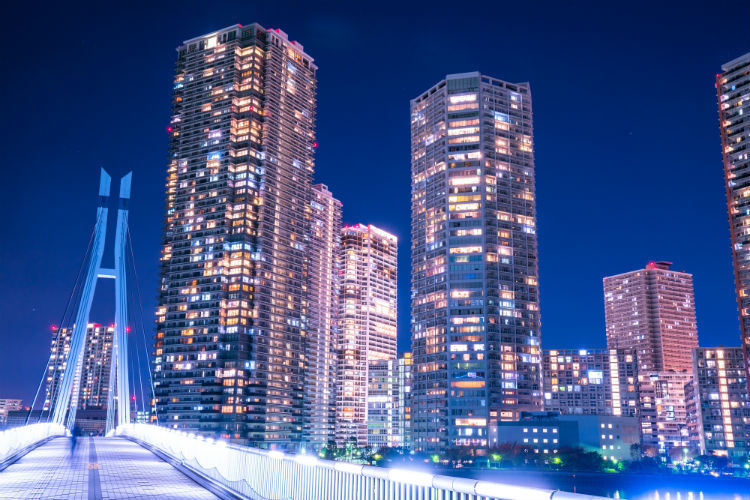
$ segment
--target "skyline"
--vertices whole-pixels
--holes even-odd
[[[320,144],[316,158],[316,181],[328,184],[334,196],[342,200],[345,222],[350,224],[360,222],[377,225],[395,233],[401,240],[399,271],[401,275],[399,286],[399,350],[408,348],[410,333],[408,329],[408,275],[409,249],[404,243],[408,241],[409,212],[408,101],[445,74],[479,70],[510,81],[530,81],[535,101],[535,128],[539,209],[538,214],[540,249],[540,284],[543,348],[602,347],[604,343],[604,313],[601,280],[605,275],[617,274],[635,269],[650,260],[670,260],[675,262],[675,268],[695,275],[700,344],[707,346],[723,343],[729,346],[739,345],[739,332],[733,286],[725,201],[722,181],[720,140],[717,129],[718,120],[715,107],[715,92],[713,88],[713,77],[722,64],[744,53],[748,43],[726,42],[721,46],[730,53],[717,59],[713,52],[710,58],[711,68],[708,73],[703,72],[674,80],[684,82],[686,77],[692,91],[700,90],[701,118],[694,123],[695,129],[709,132],[696,132],[688,138],[690,145],[696,139],[701,146],[699,157],[708,156],[714,160],[700,165],[701,171],[692,173],[712,184],[709,193],[704,193],[704,203],[696,203],[694,210],[704,209],[706,213],[694,214],[702,218],[697,222],[687,220],[677,221],[673,227],[667,227],[667,234],[662,237],[644,230],[635,234],[636,240],[620,249],[622,254],[615,253],[606,265],[586,248],[587,236],[574,230],[568,243],[581,245],[577,254],[589,255],[588,259],[574,254],[575,247],[563,252],[565,245],[555,239],[566,236],[554,224],[573,216],[565,216],[559,208],[561,195],[554,193],[553,186],[566,185],[555,167],[561,164],[555,160],[554,136],[563,128],[567,133],[573,128],[561,116],[554,116],[555,103],[550,107],[550,87],[554,87],[555,81],[536,78],[516,60],[506,67],[499,61],[463,61],[459,64],[430,64],[430,70],[412,77],[406,89],[397,89],[398,96],[377,98],[372,106],[379,109],[384,101],[394,109],[386,107],[386,114],[398,118],[392,123],[401,130],[392,133],[392,145],[397,143],[399,154],[376,155],[364,165],[376,166],[389,165],[382,179],[365,176],[350,175],[348,182],[339,178],[342,172],[348,174],[352,158],[362,158],[353,153],[356,149],[370,146],[377,130],[369,125],[364,129],[366,140],[350,145],[351,137],[336,138],[341,128],[334,127],[335,118],[340,118],[347,113],[331,102],[335,93],[329,86],[337,73],[342,74],[349,67],[324,62],[331,53],[320,49],[319,44],[325,49],[326,39],[293,27],[294,22],[287,23],[286,16],[279,14],[254,15],[237,8],[237,14],[217,16],[202,22],[211,24],[206,28],[195,27],[200,22],[193,22],[192,27],[178,26],[178,38],[171,39],[175,34],[170,31],[170,39],[159,42],[160,74],[142,95],[148,101],[158,102],[160,120],[143,118],[143,124],[148,126],[148,133],[138,134],[151,145],[146,149],[147,160],[141,161],[135,151],[113,165],[109,164],[100,153],[115,144],[123,146],[131,143],[109,142],[103,128],[81,119],[80,126],[71,128],[89,133],[79,133],[79,137],[86,135],[96,140],[91,149],[69,155],[59,154],[60,160],[50,161],[51,151],[42,149],[32,164],[42,168],[41,174],[32,168],[11,172],[12,181],[2,188],[3,217],[16,213],[14,207],[30,205],[24,195],[36,202],[30,208],[29,219],[48,217],[48,223],[40,225],[43,230],[30,231],[14,225],[15,218],[5,224],[10,230],[9,236],[4,237],[1,257],[6,264],[3,291],[3,314],[9,321],[4,322],[4,329],[0,335],[4,341],[9,340],[10,349],[4,352],[17,352],[15,348],[20,349],[21,355],[17,357],[3,356],[0,371],[0,395],[7,397],[21,396],[28,400],[43,369],[49,341],[49,326],[57,322],[73,281],[74,274],[84,250],[83,243],[93,221],[89,214],[91,185],[96,181],[95,171],[101,165],[118,173],[133,166],[135,171],[134,200],[131,217],[140,283],[146,302],[143,306],[147,325],[154,310],[153,294],[156,289],[161,216],[163,182],[166,163],[164,152],[169,138],[164,130],[168,123],[169,109],[168,93],[171,88],[171,67],[163,63],[164,56],[175,58],[173,50],[179,43],[199,33],[213,31],[238,22],[259,22],[270,27],[278,27],[290,34],[290,38],[302,40],[307,50],[314,54],[321,69],[318,115],[318,133]],[[622,125],[612,115],[603,123],[619,133],[610,139],[615,143],[607,147],[612,154],[619,150],[617,146],[627,146],[628,142],[640,141],[647,134],[635,128],[623,137],[619,136]],[[648,219],[643,212],[650,211],[647,207],[624,206],[615,208],[612,219],[628,227],[628,223],[636,225]],[[663,240],[702,223],[711,225],[705,235],[696,235],[695,239],[684,243],[692,247],[684,258],[680,253],[681,246]],[[589,189],[608,187],[614,189],[614,196],[605,196],[612,201],[642,180],[636,168],[634,173],[620,180],[622,185],[613,186],[614,178],[608,182],[600,180],[590,183]],[[7,138],[13,138],[5,148],[10,151],[9,165],[18,164],[13,155],[35,150],[23,149],[23,141],[29,134],[20,127],[18,132],[3,135]],[[585,327],[570,326],[569,313],[565,309],[575,307],[577,291],[585,290],[582,308],[586,311],[576,319],[584,322]],[[29,257],[28,250],[32,253],[27,265],[34,265],[26,288],[15,288],[27,271],[23,265],[23,260]],[[605,240],[617,236],[617,232],[610,233],[599,224],[579,224],[596,228],[597,237]],[[63,165],[75,169],[75,176],[57,177],[49,170]],[[60,259],[53,262],[50,240],[69,246],[58,254]],[[71,193],[61,193],[58,185],[62,179],[74,180],[75,188]],[[29,176],[24,183],[24,175],[34,171],[36,195],[32,198],[29,193]],[[592,205],[591,200],[583,200],[563,202],[573,212],[576,204],[585,205],[581,210]],[[38,297],[35,312],[22,307],[31,295]],[[696,265],[700,259],[697,254],[701,254],[709,248],[709,264],[704,267]],[[677,183],[671,196],[665,196],[666,200],[673,203],[678,199],[673,196],[684,187],[676,178]],[[100,310],[95,307],[92,317],[106,319],[113,315]],[[649,197],[650,210],[657,210],[664,201]],[[586,172],[576,170],[575,160],[563,163],[575,174],[581,175]],[[362,72],[361,78],[373,76],[387,78],[370,68],[370,72]],[[586,142],[583,136],[571,141],[580,150]],[[376,193],[382,189],[374,186],[381,186],[389,195],[378,201]],[[82,43],[77,53],[90,54],[92,49]],[[13,335],[19,326],[30,325],[16,339]],[[92,99],[91,106],[95,108],[106,105],[103,100]],[[584,185],[571,192],[582,197],[586,190]],[[562,261],[573,258],[573,274]],[[19,379],[25,387],[17,395],[15,383]],[[20,102],[12,103],[10,113],[17,112]],[[723,330],[720,336],[709,335],[714,328]],[[668,222],[663,215],[653,215],[656,221]],[[59,117],[60,121],[56,121],[52,112],[52,123],[62,124],[66,116]],[[106,72],[114,70],[105,64],[97,70]],[[641,186],[642,191],[635,191],[646,196],[651,190]],[[697,192],[689,191],[685,198],[690,200]],[[56,132],[64,138],[67,132],[56,128]],[[134,74],[126,83],[131,86],[136,79]],[[680,99],[675,98],[665,103],[672,106]],[[397,173],[399,180],[393,181],[389,173]],[[567,286],[574,286],[573,291],[564,290],[567,275]],[[646,140],[661,143],[656,135]],[[35,259],[49,260],[50,264],[35,262]],[[46,286],[57,287],[57,291],[44,290]],[[696,181],[693,190],[705,185]],[[641,240],[654,239],[648,246]],[[670,120],[669,127],[681,127]],[[654,160],[646,164],[652,167],[658,162]],[[583,269],[579,265],[587,263],[591,266]],[[612,242],[607,249],[611,251],[616,243]],[[712,114],[706,121],[706,109]],[[359,34],[352,34],[351,39],[356,40]],[[79,206],[74,206],[77,198],[81,200]],[[89,71],[88,75],[95,73],[93,66]],[[619,233],[628,233],[628,229],[621,229]],[[595,214],[589,213],[588,217],[596,218]],[[103,300],[97,299],[100,307]],[[617,208],[623,212],[617,215]],[[7,127],[12,120],[2,126]],[[98,109],[89,112],[99,113]]]

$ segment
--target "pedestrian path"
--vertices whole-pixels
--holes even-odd
[[[125,438],[79,438],[75,449],[71,454],[71,442],[69,438],[56,438],[29,453],[0,473],[0,499],[7,500],[28,499],[73,500],[155,499],[162,500],[217,500],[214,495],[147,450]]]

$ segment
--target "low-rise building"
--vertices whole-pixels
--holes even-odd
[[[639,418],[628,416],[592,415],[560,415],[559,421],[575,421],[578,427],[578,445],[587,451],[598,451],[605,459],[617,461],[632,458],[632,446],[641,444]]]
[[[22,410],[22,399],[0,398],[0,427],[3,427],[7,425],[8,412],[13,411]]]
[[[561,447],[576,447],[579,441],[577,425],[573,422],[568,421],[564,422],[559,421],[559,412],[523,412],[519,421],[500,421],[489,427],[489,445],[491,449],[504,444],[518,444],[527,446],[537,453],[557,453]]]
[[[587,451],[598,451],[605,459],[618,461],[631,458],[631,447],[640,443],[638,418],[632,417],[597,415],[562,415],[557,412],[524,412],[520,421],[500,422],[490,430],[490,447],[496,447],[504,443],[519,444],[529,447],[537,453],[558,453],[561,448],[582,448]]]

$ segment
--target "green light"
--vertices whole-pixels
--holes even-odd
[[[562,462],[561,458],[557,457],[554,457],[552,460],[553,463],[557,464],[561,464]]]
[[[434,463],[438,463],[440,458],[439,455],[436,454],[431,456],[432,460]]]
[[[501,455],[497,454],[492,454],[491,456],[492,460],[497,461],[498,461],[502,458]]]

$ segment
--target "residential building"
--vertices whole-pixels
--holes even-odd
[[[8,412],[13,411],[18,411],[23,409],[22,400],[20,399],[0,398],[0,427],[6,427],[8,420]]]
[[[687,391],[690,420],[695,429],[694,433],[701,453],[737,457],[747,457],[750,452],[750,401],[748,395],[744,356],[742,347],[703,347],[693,350],[693,382]]]
[[[339,310],[339,263],[342,205],[331,193],[325,185],[317,184],[313,186],[310,208],[309,264],[307,290],[309,294],[306,354],[307,369],[305,376],[305,440],[307,445],[318,449],[335,437],[335,378],[337,358],[336,350]]]
[[[401,445],[409,449],[412,449],[412,431],[411,426],[412,418],[411,411],[412,399],[411,395],[412,381],[412,357],[410,352],[406,352],[398,358],[398,385],[399,389],[398,406],[398,417],[397,421],[398,427],[398,434]]]
[[[542,410],[542,398],[535,185],[531,94],[528,83],[513,84],[474,72],[449,75],[411,101],[412,245],[412,353],[413,357],[412,422],[415,449],[437,451],[455,447],[487,447],[491,422],[518,419],[522,410]]]
[[[685,388],[692,379],[692,373],[686,372],[662,371],[663,372],[640,372],[638,376],[640,401],[639,406],[641,425],[641,442],[644,447],[654,447],[659,453],[669,453],[673,450],[690,447],[690,436]]]
[[[70,406],[82,410],[97,410],[107,408],[110,385],[110,378],[112,366],[112,355],[114,331],[114,325],[104,326],[97,323],[89,323],[87,326],[84,350],[79,366],[75,373],[73,389]],[[67,362],[73,331],[72,327],[53,327],[49,361],[47,369],[45,398],[43,408],[46,412],[52,410],[57,393],[59,383]],[[76,421],[83,417],[77,413]]]
[[[634,350],[637,357],[640,370],[656,372],[673,370],[679,372],[691,369],[690,362],[691,351],[698,343],[692,274],[670,270],[670,262],[650,262],[645,268],[604,278],[604,290],[607,348]]]
[[[750,148],[750,137],[747,133],[750,122],[750,52],[722,65],[722,72],[716,75],[716,82],[723,160],[723,164],[735,282],[739,313],[742,345],[746,364],[746,380],[750,381],[750,196],[750,162],[748,155]]]
[[[156,318],[154,381],[160,424],[264,448],[300,448],[304,434],[304,384],[308,305],[307,283],[309,210],[314,166],[316,93],[316,66],[299,42],[291,41],[282,30],[238,24],[185,41],[177,48],[166,189],[166,208],[161,259],[161,278]]]
[[[366,444],[374,449],[385,447],[398,447],[403,445],[399,431],[399,417],[401,413],[399,406],[399,362],[396,358],[389,360],[374,360],[369,362],[368,371],[367,416],[368,439]]]
[[[368,398],[369,380],[368,369],[371,362],[397,359],[397,237],[372,225],[355,224],[341,229],[340,276],[340,322],[338,344],[336,415],[336,440],[340,445],[353,438],[360,447],[368,444]]]
[[[543,351],[543,374],[545,410],[575,415],[589,415],[638,416],[638,372],[636,356],[632,352],[621,349],[558,349]]]

